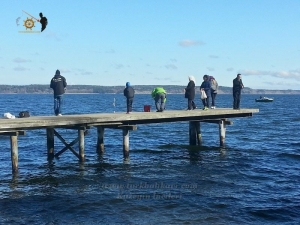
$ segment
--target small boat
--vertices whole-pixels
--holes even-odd
[[[259,99],[255,99],[256,102],[273,102],[274,99],[273,98],[263,97],[261,95]]]

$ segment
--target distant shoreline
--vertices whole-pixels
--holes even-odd
[[[68,85],[67,88],[66,94],[123,94],[124,86],[110,86],[88,85]],[[49,88],[49,85],[44,85],[35,84],[31,85],[0,85],[0,94],[53,94],[53,90]],[[166,90],[168,94],[179,94],[183,95],[185,86],[171,85],[134,85],[135,93],[138,94],[150,94],[155,87],[162,86]],[[300,94],[300,90],[280,90],[258,89],[254,89],[246,87],[242,90],[242,94],[250,94],[266,96],[264,95],[288,94]],[[218,94],[232,94],[232,87],[219,86]],[[196,88],[196,93],[200,95],[199,85]]]

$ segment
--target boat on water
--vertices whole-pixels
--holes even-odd
[[[273,102],[274,99],[273,98],[263,97],[261,95],[259,99],[255,99],[256,102]]]

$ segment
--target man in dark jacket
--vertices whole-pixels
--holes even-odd
[[[203,110],[208,110],[209,108],[209,96],[211,96],[211,85],[209,81],[209,77],[208,75],[204,75],[203,78],[204,81],[202,83],[200,87],[200,91],[204,91],[207,97],[208,98],[202,99],[203,106],[204,106]]]
[[[233,100],[234,98],[233,105],[233,109],[239,110],[240,109],[240,105],[241,91],[244,87],[244,86],[241,79],[241,74],[237,74],[237,76],[233,81]]]
[[[60,71],[58,70],[56,70],[55,76],[51,79],[50,88],[52,88],[54,92],[54,111],[56,116],[62,116],[61,112],[62,98],[66,88],[67,84],[66,79],[62,76],[60,75]]]
[[[126,88],[124,90],[124,96],[126,97],[127,101],[127,113],[128,115],[131,111],[132,113],[132,105],[135,91],[134,90],[130,85],[130,82],[127,82],[126,84]]]

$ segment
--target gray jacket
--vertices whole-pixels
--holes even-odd
[[[218,84],[216,80],[215,79],[215,83],[214,85],[212,81],[210,82],[211,84],[211,93],[217,93],[218,91]]]

